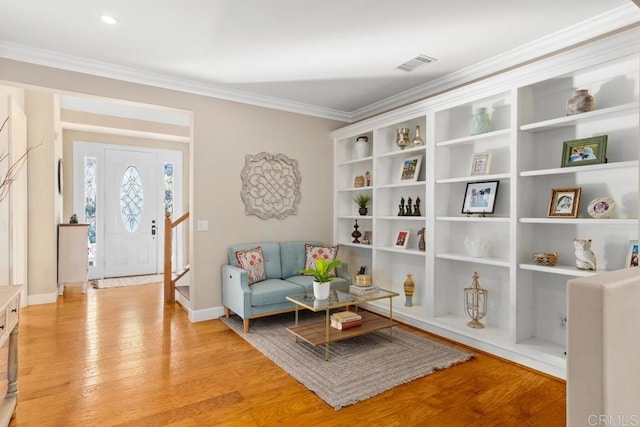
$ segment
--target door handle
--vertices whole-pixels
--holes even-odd
[[[155,236],[156,235],[156,231],[157,227],[156,228],[155,220],[152,220],[151,232],[152,236]]]

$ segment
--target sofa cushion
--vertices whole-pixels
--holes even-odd
[[[329,263],[335,260],[337,256],[338,250],[338,246],[318,246],[309,244],[305,244],[305,264],[304,269],[311,269],[315,268],[315,264],[316,260],[321,258],[325,260]],[[335,270],[330,273],[334,276],[337,276],[337,272]]]
[[[251,286],[251,306],[263,306],[282,303],[286,302],[286,296],[305,293],[305,288],[291,282],[280,279],[269,279],[256,283]]]
[[[298,275],[300,270],[305,268],[305,244],[320,245],[322,244],[319,242],[308,242],[295,241],[291,242],[280,242],[281,260],[281,268],[282,278],[285,279],[291,276]]]
[[[243,269],[247,271],[248,277],[248,283],[249,285],[266,279],[265,266],[261,247],[260,246],[256,248],[248,251],[237,251],[235,255],[239,265]]]
[[[262,242],[258,243],[248,243],[232,245],[228,251],[229,264],[238,267],[242,268],[239,264],[235,256],[236,251],[245,251],[257,248],[258,246],[262,248],[266,277],[268,279],[278,279],[282,278],[281,272],[280,249],[280,244],[277,242]]]

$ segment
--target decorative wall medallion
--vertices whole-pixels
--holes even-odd
[[[245,215],[255,215],[263,219],[273,218],[282,219],[289,215],[297,213],[297,206],[300,199],[300,188],[301,176],[298,169],[298,161],[289,158],[282,154],[271,154],[264,152],[255,155],[245,155],[245,166],[242,171],[241,177],[243,182],[241,196],[245,205]]]

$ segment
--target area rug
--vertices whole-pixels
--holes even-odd
[[[289,313],[251,320],[249,333],[243,333],[242,319],[235,315],[222,321],[298,381],[336,410],[360,402],[396,386],[420,378],[437,371],[471,359],[474,355],[396,327],[393,330],[393,339],[389,340],[388,329],[330,344],[330,361],[324,361],[325,351],[324,346],[315,347],[295,338],[286,328],[293,325],[295,314]],[[317,319],[319,314],[324,318],[325,314],[300,311],[300,323]]]
[[[93,287],[98,289],[137,285],[155,283],[163,282],[164,279],[162,274],[157,275],[147,275],[135,276],[112,278],[94,280],[92,283]]]

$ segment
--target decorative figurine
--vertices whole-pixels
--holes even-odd
[[[407,202],[405,209],[405,216],[413,216],[412,209],[412,201],[411,197],[408,197]]]
[[[69,221],[70,224],[78,224],[78,219],[77,214],[72,214]]]
[[[371,174],[369,171],[366,171],[364,176],[365,180],[365,186],[367,186],[368,187],[372,185]]]
[[[405,200],[402,196],[400,201],[399,208],[398,216],[404,216],[405,214],[404,212]]]
[[[351,236],[355,239],[351,242],[354,243],[361,243],[359,239],[361,237],[362,233],[358,231],[359,226],[356,219],[355,221],[354,230],[351,234]]]
[[[420,209],[420,205],[421,201],[419,197],[417,197],[415,202],[414,209],[414,216],[422,216]]]
[[[587,270],[596,271],[596,258],[594,253],[591,248],[592,239],[574,239],[575,254],[576,260],[576,265],[577,269],[582,270]]]
[[[418,247],[419,251],[424,251],[426,250],[426,246],[424,234],[425,234],[425,229],[423,226],[417,233],[419,237]]]

